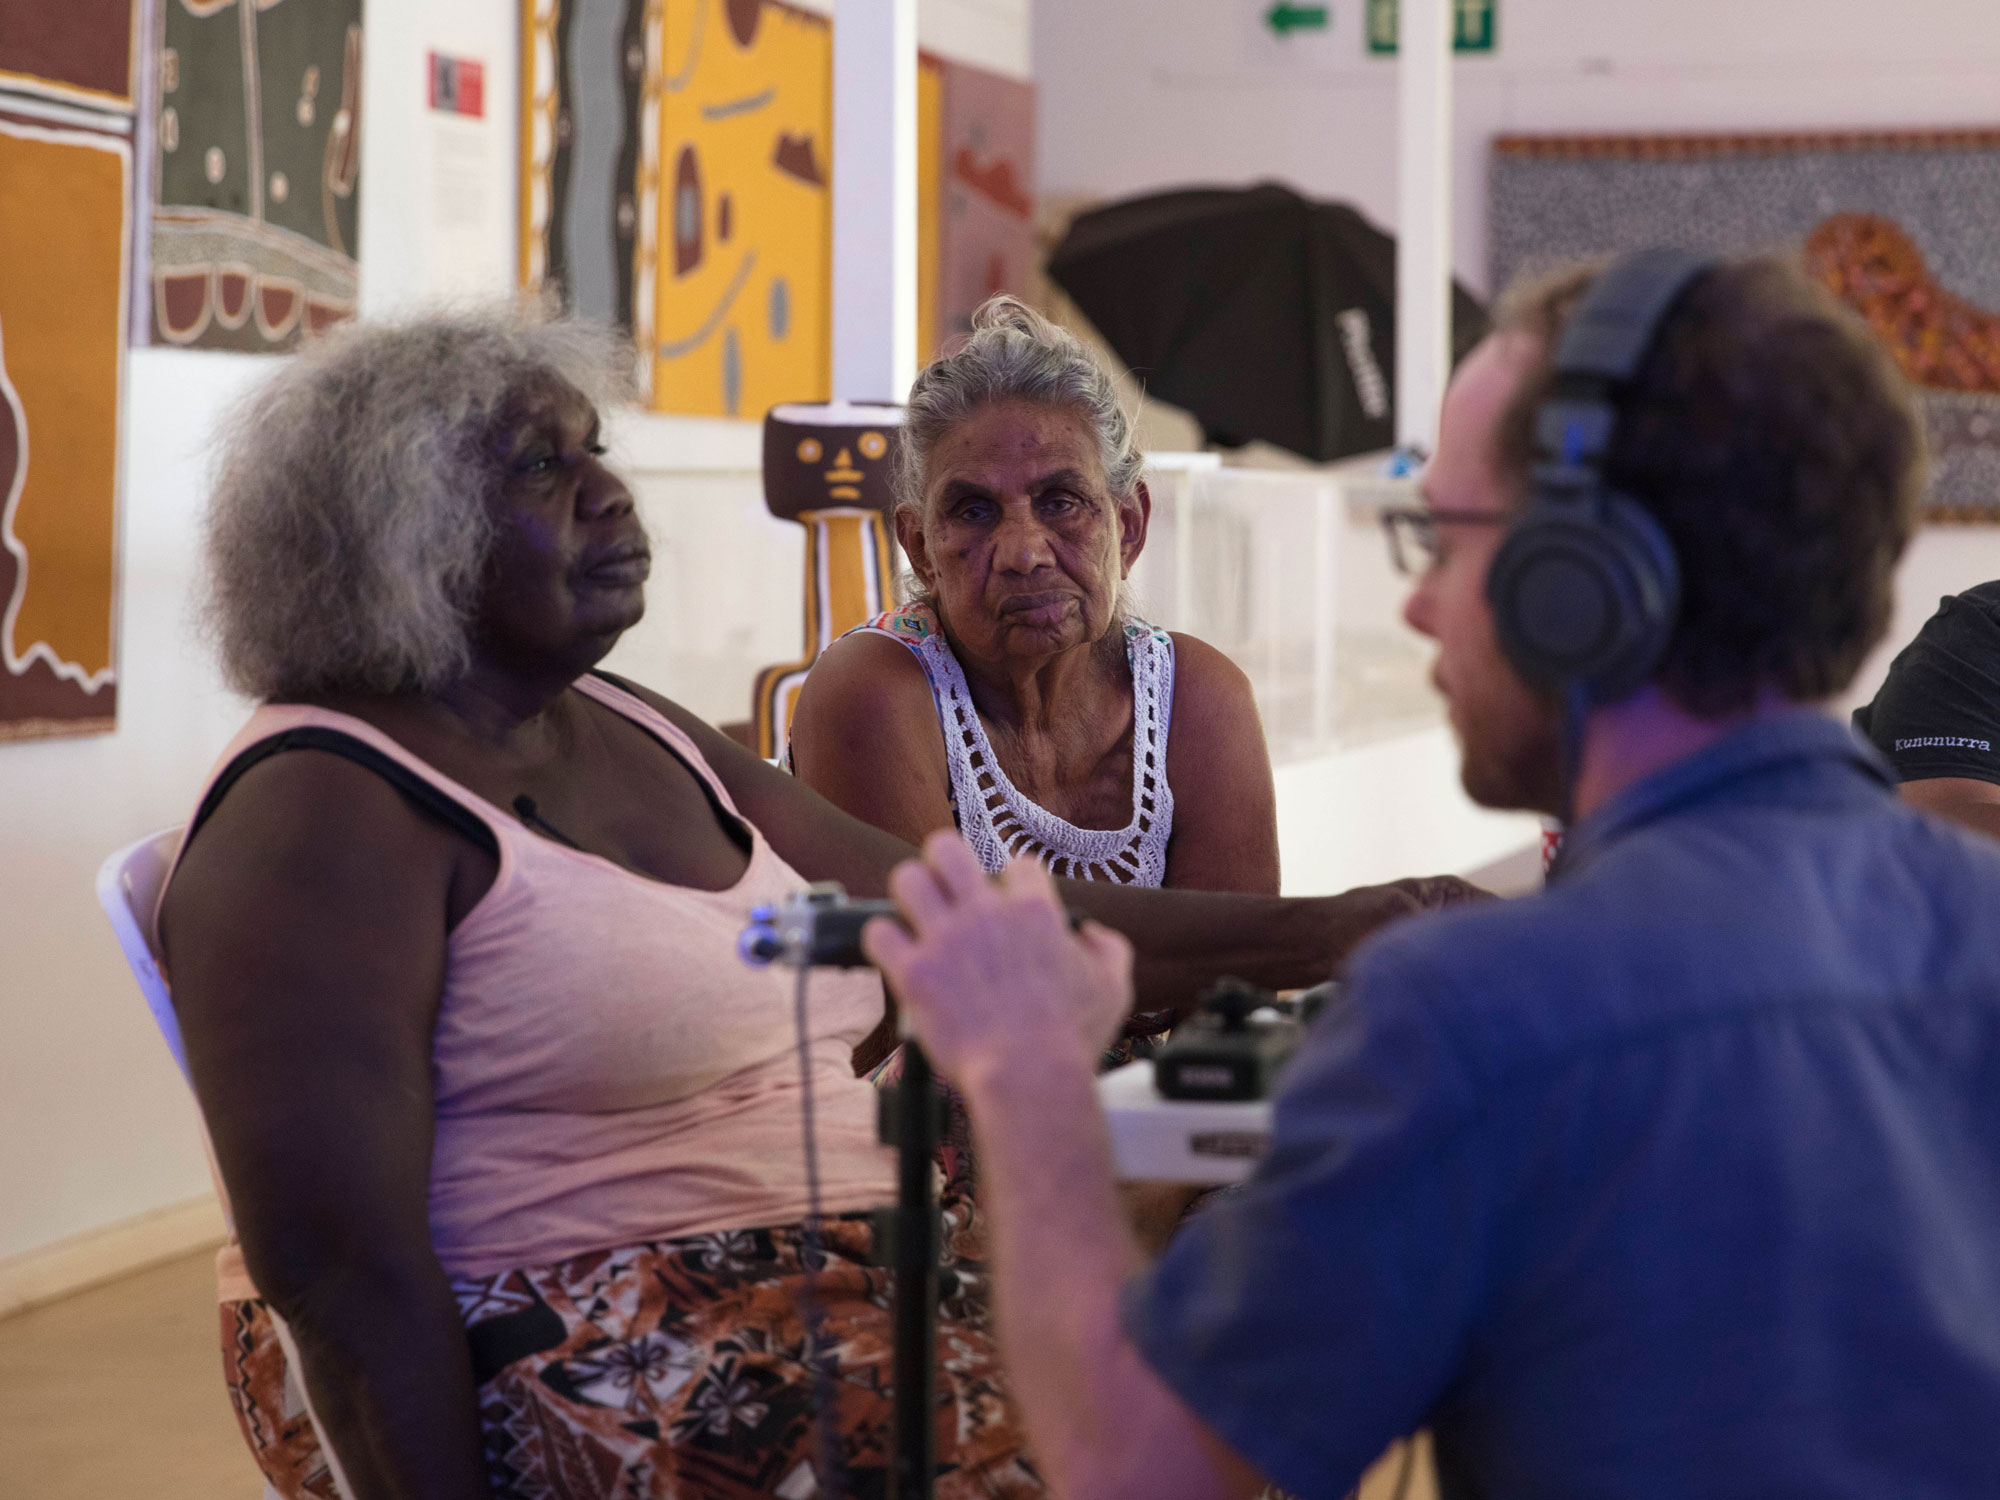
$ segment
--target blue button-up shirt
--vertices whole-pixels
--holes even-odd
[[[1355,966],[1347,1006],[1320,1018],[1283,1081],[1272,1153],[1247,1189],[1202,1213],[1126,1293],[1126,1325],[1150,1363],[1191,1408],[1280,1485],[1306,1496],[1340,1496],[1391,1438],[1430,1424],[1448,1496],[1565,1497],[2000,1497],[2000,847],[1905,809],[1878,759],[1831,720],[1802,712],[1755,724],[1635,785],[1575,828],[1560,877],[1540,898],[1456,910],[1401,925],[1369,944]]]

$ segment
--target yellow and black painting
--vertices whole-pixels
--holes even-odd
[[[831,387],[831,20],[780,0],[523,0],[521,274],[523,286],[553,288],[570,311],[629,330],[638,349],[637,380],[651,406],[663,412],[756,419],[779,403],[822,401]],[[1031,280],[1031,87],[922,54],[918,72],[918,358],[926,361],[964,327],[977,297],[993,290],[1025,292]]]
[[[699,0],[667,7],[660,128],[661,216],[653,353],[653,402],[658,409],[701,415],[761,417],[775,403],[825,399],[830,368],[830,231],[831,26],[823,17],[771,0]]]

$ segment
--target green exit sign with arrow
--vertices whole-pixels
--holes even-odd
[[[1462,53],[1491,53],[1496,49],[1498,0],[1452,0],[1454,51]],[[1398,49],[1399,19],[1399,0],[1367,0],[1366,34],[1368,52],[1378,55],[1394,55]]]
[[[1329,27],[1331,18],[1330,7],[1322,4],[1301,4],[1288,0],[1277,0],[1263,15],[1264,22],[1276,36],[1285,38],[1296,32],[1324,32]]]

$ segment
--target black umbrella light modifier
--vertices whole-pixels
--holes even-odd
[[[1390,447],[1394,441],[1395,241],[1348,205],[1312,201],[1280,183],[1248,187],[1175,190],[1116,202],[1079,214],[1050,258],[1047,271],[1154,396],[1190,411],[1211,443],[1230,448],[1259,439],[1319,462]],[[1488,330],[1485,309],[1460,286],[1453,285],[1453,359],[1461,358]]]

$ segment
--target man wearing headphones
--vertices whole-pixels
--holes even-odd
[[[1823,711],[1884,629],[1918,484],[1920,441],[1908,394],[1873,337],[1786,263],[1651,253],[1517,294],[1452,382],[1421,511],[1391,523],[1419,576],[1406,617],[1439,645],[1435,669],[1477,801],[1567,816],[1572,832],[1544,895],[1411,920],[1369,942],[1281,1081],[1272,1150],[1248,1185],[1197,1215],[1149,1270],[1120,1222],[1089,1063],[1128,1002],[1129,948],[1102,928],[1069,935],[1042,873],[1017,864],[995,884],[944,837],[892,882],[910,930],[876,921],[866,939],[939,1068],[963,1087],[979,1138],[1003,1347],[1036,1453],[1056,1492],[1080,1500],[1251,1495],[1267,1480],[1306,1497],[1341,1496],[1389,1440],[1428,1424],[1448,1497],[2000,1496],[2000,849],[1901,806],[1880,760]]]

